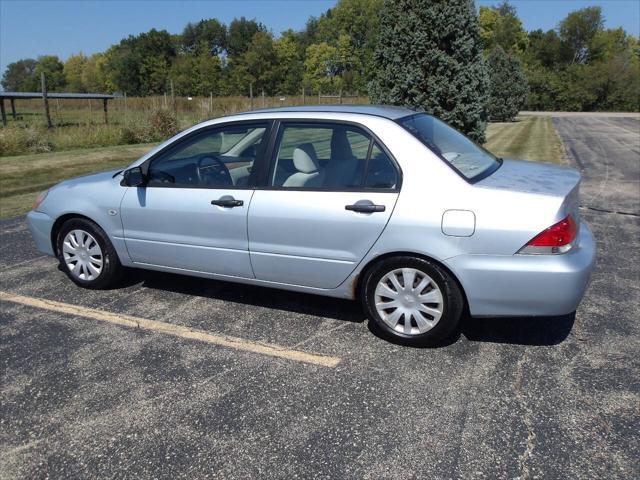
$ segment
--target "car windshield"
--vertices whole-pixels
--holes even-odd
[[[500,166],[500,161],[493,155],[476,144],[464,135],[445,123],[427,114],[418,114],[398,120],[400,124],[420,140],[437,155],[447,161],[458,171],[468,179],[472,180],[491,173]]]

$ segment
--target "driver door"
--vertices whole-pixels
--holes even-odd
[[[128,187],[121,204],[121,215],[127,249],[133,262],[141,265],[248,278],[253,278],[253,273],[249,259],[247,229],[247,214],[253,191],[251,174],[253,163],[263,155],[268,124],[254,122],[214,127],[199,131],[182,138],[150,159],[147,174],[148,182],[144,187]]]

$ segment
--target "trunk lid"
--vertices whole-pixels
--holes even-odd
[[[580,173],[573,169],[546,163],[512,160],[505,160],[499,169],[487,178],[481,180],[473,185],[477,195],[471,208],[476,214],[476,232],[473,236],[475,241],[470,250],[474,253],[497,254],[514,254],[541,232],[567,217],[570,213],[579,227],[579,195]]]
[[[557,213],[563,218],[570,213],[579,224],[579,188],[581,176],[577,170],[568,167],[539,162],[507,159],[503,161],[503,165],[491,175],[477,183],[476,186],[489,189],[515,192],[533,197],[539,196],[547,198],[551,197],[558,200],[559,209]]]

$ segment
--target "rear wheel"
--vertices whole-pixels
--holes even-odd
[[[464,304],[463,297],[455,280],[443,269],[434,263],[418,257],[402,256],[383,260],[372,268],[365,277],[362,299],[375,331],[385,337],[408,345],[436,345],[444,341],[452,335],[458,327]]]
[[[57,252],[62,268],[70,279],[78,285],[85,288],[99,289],[111,287],[119,278],[122,268],[114,248],[104,231],[96,224],[88,219],[80,218],[74,218],[65,222],[60,229],[57,236]]]

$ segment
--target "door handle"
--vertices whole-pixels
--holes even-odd
[[[225,196],[217,200],[212,200],[211,203],[213,205],[229,208],[238,207],[243,206],[243,200],[237,200],[232,197]]]
[[[378,205],[370,203],[357,203],[352,205],[346,205],[345,208],[347,210],[361,213],[365,213],[384,212],[386,208],[385,205]]]

